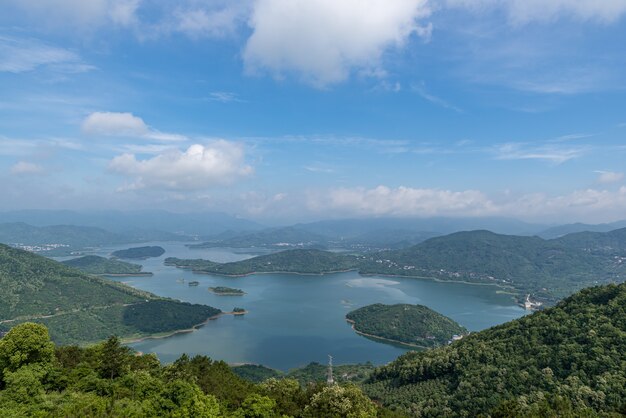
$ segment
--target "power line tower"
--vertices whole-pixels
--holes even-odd
[[[329,359],[327,377],[327,384],[330,386],[334,385],[335,383],[333,375],[333,368],[332,370],[333,365],[332,363],[333,357],[330,355],[328,355]]]

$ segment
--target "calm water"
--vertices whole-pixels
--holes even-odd
[[[242,317],[225,316],[210,322],[195,332],[162,339],[148,340],[131,345],[138,351],[156,353],[162,361],[173,361],[183,353],[203,354],[232,363],[256,363],[283,370],[307,364],[312,361],[327,362],[327,354],[332,354],[337,364],[371,361],[376,364],[387,363],[406,351],[406,348],[378,342],[357,335],[345,321],[345,314],[351,310],[373,303],[403,303],[422,304],[452,318],[472,331],[480,330],[521,316],[525,313],[509,296],[497,293],[497,287],[438,282],[427,280],[396,278],[362,277],[354,272],[317,276],[308,276],[285,274],[262,274],[239,278],[230,278],[198,274],[162,265],[164,258],[171,256],[183,258],[203,258],[221,262],[240,260],[254,256],[259,253],[228,249],[213,249],[191,250],[179,243],[151,243],[164,247],[167,251],[162,257],[141,261],[145,271],[153,271],[154,277],[123,278],[119,280],[134,287],[161,295],[189,302],[205,304],[229,311],[236,306],[246,308],[250,313]],[[243,296],[218,296],[207,291],[208,286],[221,286],[240,288],[247,293]],[[185,283],[176,282],[181,278],[200,281],[199,287],[190,287]],[[122,246],[99,251],[103,256]]]

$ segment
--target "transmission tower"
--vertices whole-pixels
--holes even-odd
[[[333,368],[332,370],[333,365],[332,363],[333,357],[330,355],[328,355],[329,359],[328,367],[327,380],[327,384],[330,386],[334,385],[335,381],[334,382],[333,372]]]

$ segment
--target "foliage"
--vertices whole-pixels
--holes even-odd
[[[205,321],[209,317],[221,312],[209,306],[195,305],[159,298],[152,294],[136,290],[122,284],[86,274],[47,258],[0,244],[0,288],[4,289],[0,303],[0,330],[7,330],[17,324],[29,321],[41,323],[47,326],[54,341],[62,344],[94,342],[103,340],[114,334],[126,337],[144,336],[148,334],[168,332],[190,328]]]
[[[342,383],[352,382],[357,383],[364,381],[375,368],[372,363],[368,362],[363,364],[343,365],[337,365],[333,366],[334,375],[335,381]],[[327,366],[316,362],[312,362],[303,367],[290,370],[287,374],[288,377],[299,381],[303,386],[318,382],[325,382],[327,378]]]
[[[131,275],[141,273],[142,267],[141,265],[128,263],[118,260],[92,255],[85,256],[61,262],[68,266],[76,268],[86,273],[102,275],[112,274],[116,275],[129,274]]]
[[[271,248],[300,247],[298,248],[319,248],[324,247],[327,242],[326,237],[292,226],[287,227],[271,228],[256,232],[240,235],[223,239],[217,239],[199,244],[190,245],[190,248],[211,248],[215,247],[236,248],[252,248],[256,247]]]
[[[45,355],[25,357],[16,368],[4,373],[0,390],[0,416],[79,417],[225,417],[232,418],[255,417],[363,417],[390,416],[380,410],[355,386],[311,386],[305,390],[293,379],[271,379],[259,385],[246,382],[233,373],[226,363],[203,356],[188,357],[184,355],[171,365],[161,365],[154,355],[139,355],[121,344],[115,336],[100,344],[84,348],[73,346],[53,347],[43,326],[33,324],[20,324],[5,339],[39,343],[35,347],[44,347]]]
[[[448,346],[425,351],[407,353],[388,365],[377,369],[364,386],[366,393],[388,405],[419,416],[473,416],[512,408],[521,411],[519,416],[535,416],[533,411],[548,410],[566,411],[571,403],[571,410],[577,412],[589,410],[598,414],[626,413],[626,283],[586,289],[564,300],[556,306],[484,331],[472,334]],[[564,401],[546,400],[548,393]]]
[[[283,372],[260,365],[250,364],[245,364],[241,365],[232,366],[233,372],[243,379],[255,383],[259,383],[271,378],[277,378],[283,376]]]
[[[123,250],[114,251],[111,255],[118,258],[133,259],[143,259],[153,257],[159,257],[165,253],[165,249],[159,246],[144,246],[142,247],[136,247]]]
[[[355,330],[362,333],[395,341],[427,347],[445,344],[455,335],[462,335],[467,333],[466,329],[451,319],[438,313],[423,305],[398,304],[394,305],[372,304],[347,313],[346,318],[352,322]]]
[[[182,268],[190,268],[197,272],[232,276],[247,275],[255,273],[268,273],[273,272],[284,273],[289,272],[307,274],[319,274],[356,269],[358,265],[358,257],[351,255],[344,255],[325,251],[297,249],[284,251],[272,254],[264,255],[240,261],[227,263],[217,263],[206,260],[187,260],[175,258],[169,258],[165,260],[166,265],[172,265]]]

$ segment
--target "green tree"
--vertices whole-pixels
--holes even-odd
[[[128,371],[129,365],[128,358],[131,351],[128,347],[122,345],[118,337],[112,336],[100,347],[100,356],[98,369],[101,377],[112,379],[122,376]]]
[[[313,395],[310,402],[306,407],[304,411],[304,416],[312,418],[334,418],[338,417],[355,418],[365,418],[376,417],[377,413],[375,404],[366,396],[362,392],[358,387],[352,384],[344,386],[334,385],[325,387],[319,392]]]
[[[32,364],[47,365],[51,364],[54,357],[54,345],[50,340],[47,328],[43,325],[32,323],[23,323],[12,328],[0,341],[0,377],[4,380],[5,375],[10,372],[14,372],[23,366]]]

